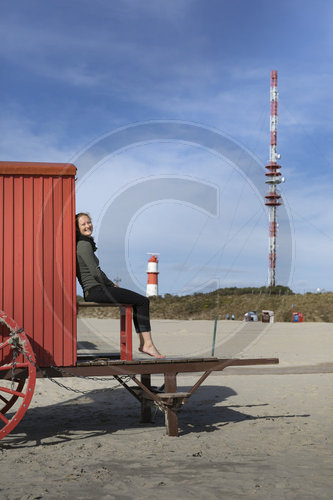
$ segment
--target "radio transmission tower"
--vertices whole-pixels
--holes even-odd
[[[265,204],[268,208],[269,212],[269,258],[268,281],[268,286],[273,287],[276,285],[276,258],[277,236],[278,223],[277,222],[277,207],[281,205],[281,197],[277,190],[277,185],[281,183],[282,181],[280,170],[281,166],[276,163],[280,156],[277,152],[277,135],[278,111],[277,70],[271,71],[270,96],[270,152],[269,163],[266,167],[267,171],[265,175],[267,178],[266,183],[269,187],[269,191],[265,198]]]

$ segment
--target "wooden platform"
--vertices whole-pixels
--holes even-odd
[[[230,366],[241,366],[278,364],[279,360],[275,358],[228,358],[224,359],[212,358],[190,358],[124,361],[120,359],[116,361],[108,358],[98,358],[78,361],[77,366],[64,369],[51,367],[42,369],[36,376],[41,377],[112,376],[122,384],[141,404],[141,422],[151,422],[151,407],[156,406],[165,413],[166,423],[166,433],[170,436],[178,436],[178,412],[182,405],[186,403],[207,377],[214,371],[221,371]],[[177,392],[177,375],[184,373],[201,373],[197,381],[188,392]],[[151,375],[164,374],[164,384],[158,392],[153,387],[151,381]],[[121,376],[129,376],[136,386],[132,387],[122,380]],[[140,374],[140,380],[136,376]]]

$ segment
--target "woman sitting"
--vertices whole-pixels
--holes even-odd
[[[99,261],[95,254],[97,248],[92,236],[93,226],[90,216],[86,213],[80,213],[76,215],[76,230],[77,272],[77,276],[84,293],[84,298],[86,301],[99,302],[108,302],[120,304],[131,304],[133,307],[133,317],[134,325],[139,337],[139,351],[155,358],[166,358],[157,349],[152,341],[149,310],[149,300],[144,296],[130,290],[119,287],[109,279],[99,266]]]

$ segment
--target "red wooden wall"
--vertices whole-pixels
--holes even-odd
[[[34,351],[39,365],[72,366],[76,364],[76,288],[75,267],[76,263],[75,250],[75,166],[70,164],[33,163],[21,162],[0,162],[0,308],[22,326],[32,341]],[[6,351],[1,356],[6,358]]]

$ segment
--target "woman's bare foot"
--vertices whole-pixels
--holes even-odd
[[[153,342],[151,333],[150,331],[148,332],[142,332],[138,333],[139,337],[139,346],[138,350],[141,352],[146,354],[157,359],[163,359],[166,357],[160,353],[155,346]]]
[[[153,344],[152,346],[146,347],[145,346],[141,347],[138,348],[139,351],[152,357],[159,359],[164,359],[165,357],[165,355],[163,355],[160,353],[159,352]]]

